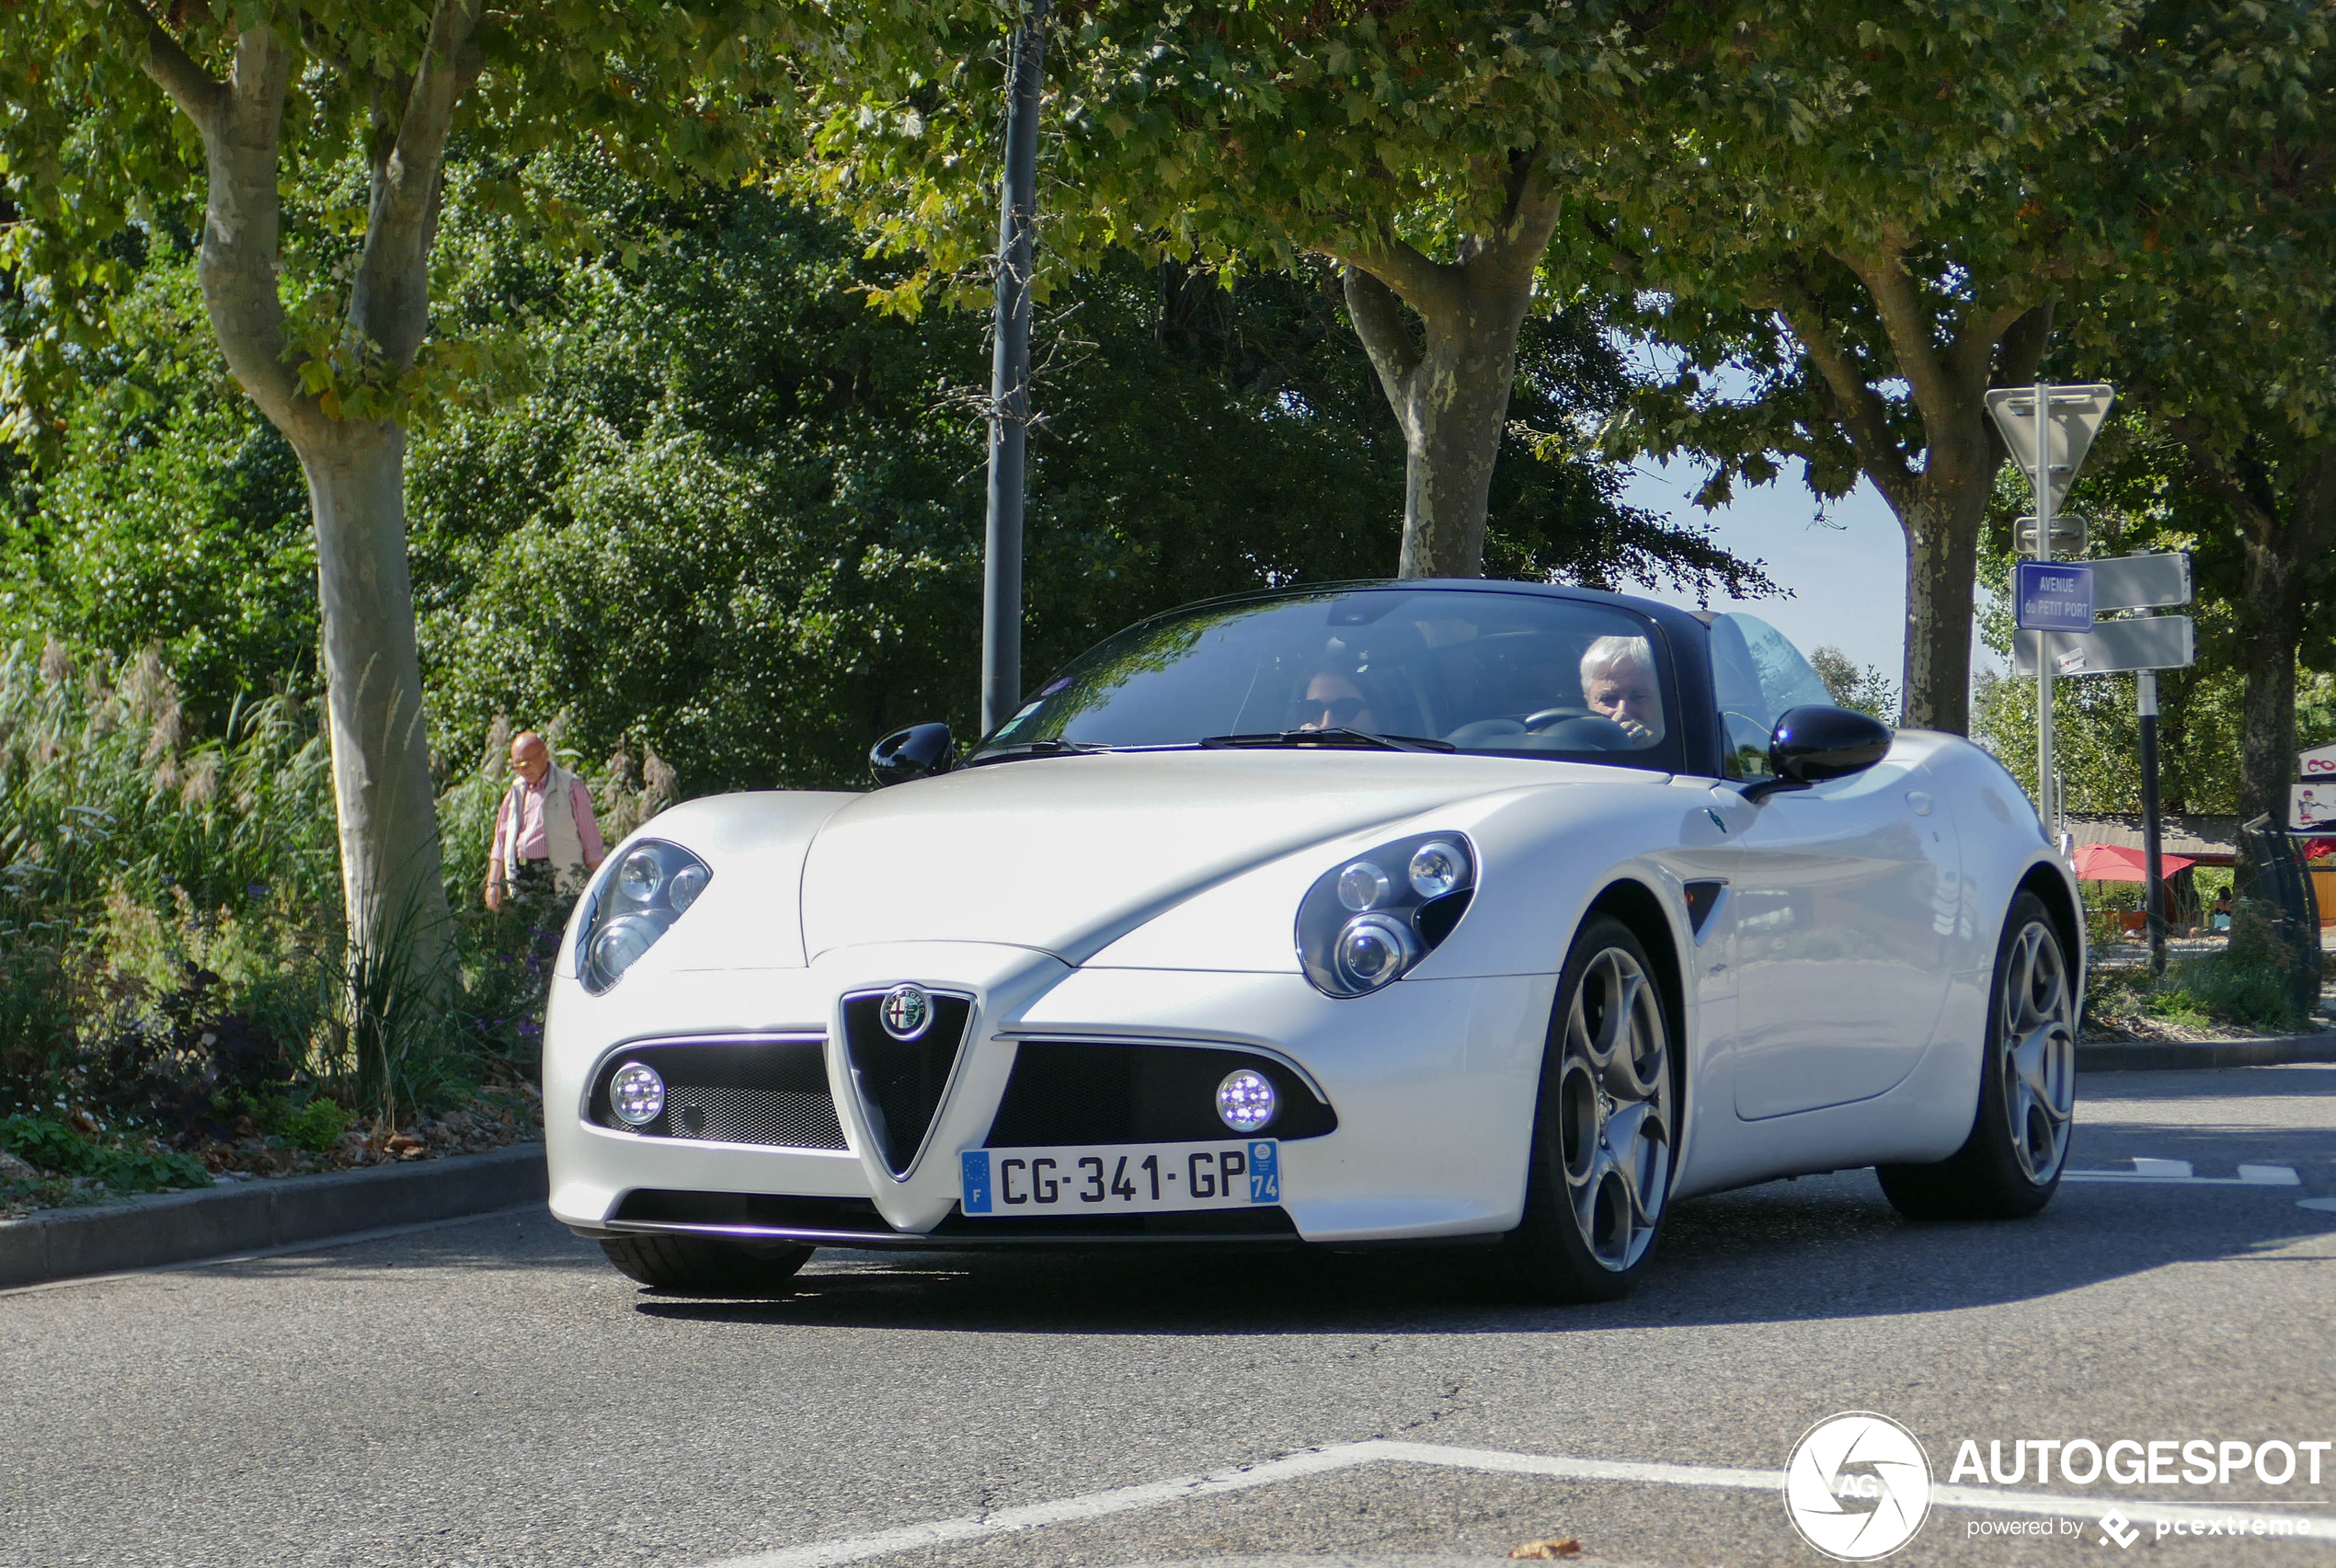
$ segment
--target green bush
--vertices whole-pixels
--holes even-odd
[[[108,1147],[91,1139],[69,1125],[53,1119],[17,1113],[0,1119],[0,1150],[55,1176],[93,1178],[113,1191],[123,1194],[211,1185],[211,1177],[199,1162],[177,1150]]]

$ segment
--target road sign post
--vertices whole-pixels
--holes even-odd
[[[1987,403],[2012,456],[2029,478],[2036,498],[2035,560],[2044,565],[2053,561],[2055,540],[2054,512],[2077,474],[2114,395],[2107,385],[2055,386],[2040,380],[2032,389],[1998,389],[1987,394]],[[2060,817],[2054,758],[2052,716],[2053,632],[2039,627],[2040,655],[2036,662],[2038,739],[2038,810],[2048,837],[2058,840]]]
[[[2165,893],[2162,873],[2158,733],[2158,697],[2155,670],[2143,670],[2136,673],[2136,694],[2143,798],[2146,920],[2152,973],[2162,976],[2166,966]]]

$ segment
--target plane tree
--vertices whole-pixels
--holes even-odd
[[[209,326],[236,383],[297,452],[311,504],[345,897],[353,940],[364,950],[394,921],[432,944],[444,910],[407,551],[403,478],[408,427],[453,402],[491,393],[500,378],[493,334],[456,339],[432,334],[432,258],[451,143],[523,172],[528,155],[547,147],[593,146],[623,166],[740,177],[761,158],[788,11],[753,0],[612,7],[568,0],[490,11],[477,0],[174,0],[162,11],[136,0],[17,0],[0,12],[0,179],[15,213],[0,252],[18,297],[40,301],[40,327],[6,345],[11,431],[19,441],[54,440],[54,410],[109,330],[108,299],[143,234],[181,220],[200,228],[199,274]],[[506,192],[516,214],[557,228],[515,172]]]

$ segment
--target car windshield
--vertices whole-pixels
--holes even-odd
[[[1114,636],[1071,664],[974,754],[972,761],[1083,750],[1217,745],[1346,745],[1575,758],[1677,772],[1680,751],[1675,692],[1664,641],[1650,621],[1620,606],[1532,593],[1392,588],[1326,591],[1203,605],[1157,617]]]

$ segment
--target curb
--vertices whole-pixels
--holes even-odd
[[[139,1199],[115,1206],[45,1213],[0,1224],[0,1289],[246,1253],[376,1229],[450,1219],[548,1200],[544,1145],[531,1142],[487,1153],[308,1176],[270,1179]]]
[[[2078,1071],[2169,1070],[2336,1062],[2336,1030],[2314,1034],[2196,1043],[2147,1042],[2108,1042],[2077,1046]]]

